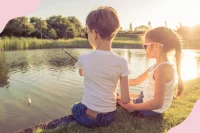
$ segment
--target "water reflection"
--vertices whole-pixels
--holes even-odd
[[[62,56],[48,56],[48,58],[46,58],[50,66],[56,67],[57,68],[68,67],[72,67],[76,62],[74,59],[66,56],[60,55]]]
[[[8,64],[8,68],[12,69],[16,69],[14,70],[18,69],[23,70],[27,69],[27,68],[29,64],[27,61],[22,60],[22,62],[20,62],[17,60]]]
[[[198,60],[199,56],[198,54],[193,51],[189,50],[185,50],[184,53],[184,57],[182,59],[182,66],[181,71],[183,80],[187,80],[192,79],[198,76],[199,74],[198,70],[199,64]]]
[[[20,71],[24,73],[28,72],[30,68],[31,69],[36,69],[41,70],[47,66],[52,69],[56,70],[69,69],[73,71],[76,61],[62,51],[58,49],[53,49],[49,50],[22,51],[10,52],[6,52],[6,56],[5,57],[4,52],[1,52],[0,62],[1,64],[0,68],[1,86],[4,86],[8,84],[8,70],[11,72],[16,72]],[[138,76],[139,72],[142,72],[155,62],[150,59],[148,59],[143,49],[114,49],[113,51],[117,54],[127,59],[130,66],[134,74],[130,76]],[[184,50],[184,56],[182,59],[182,69],[181,67],[182,76],[183,80],[186,80],[194,78],[198,76],[199,76],[200,62],[200,54],[198,51],[190,50]],[[92,50],[90,49],[68,49],[70,50],[66,50],[73,55],[77,60],[82,54],[92,52]],[[173,54],[170,55],[170,60],[176,64],[176,61]]]
[[[0,52],[0,87],[3,87],[9,84],[8,79],[8,71],[6,67],[5,61],[5,57],[4,52]]]

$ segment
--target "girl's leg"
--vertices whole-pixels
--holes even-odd
[[[150,110],[143,110],[139,112],[140,116],[145,117],[153,117],[158,116],[162,117],[162,113],[158,113]]]
[[[129,94],[131,98],[138,98],[139,94],[131,93]]]

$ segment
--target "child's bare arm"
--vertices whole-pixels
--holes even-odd
[[[84,76],[84,73],[82,69],[79,69],[79,72],[80,76]]]
[[[151,100],[147,102],[139,104],[131,104],[125,105],[125,108],[130,111],[143,110],[151,110],[158,109],[162,108],[164,102],[164,98],[165,86],[167,80],[166,79],[167,71],[163,68],[164,66],[165,65],[158,67],[154,74],[155,80],[155,92],[154,99]]]
[[[130,102],[129,90],[128,85],[128,76],[124,76],[126,77],[121,77],[120,80],[120,85],[121,97],[121,101],[124,105],[125,104]]]
[[[135,79],[129,79],[129,86],[134,86],[139,84],[148,78],[148,72],[150,68],[148,68],[145,72]]]
[[[160,65],[162,66],[159,66],[156,70],[154,74],[155,80],[155,93],[154,97],[155,103],[157,106],[155,107],[160,108],[163,106],[164,100],[165,87],[167,80],[167,76],[169,73],[165,67],[167,66],[163,65]]]

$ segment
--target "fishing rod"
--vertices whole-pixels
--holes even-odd
[[[65,50],[53,40],[48,36],[43,33],[37,29],[26,24],[24,24],[24,25],[29,27],[35,30],[36,31],[37,31],[48,39],[52,41],[53,43],[54,44],[59,48],[61,49],[72,58],[76,61],[78,60],[75,58]]]

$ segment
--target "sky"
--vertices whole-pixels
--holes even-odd
[[[83,26],[85,25],[85,20],[90,11],[97,9],[100,5],[105,5],[113,7],[117,12],[119,16],[121,25],[123,29],[128,29],[131,22],[133,27],[133,28],[137,26],[143,25],[147,25],[149,20],[151,23],[153,28],[159,26],[165,26],[165,20],[169,28],[175,29],[180,22],[184,25],[189,26],[193,26],[200,23],[200,14],[199,16],[200,11],[199,4],[198,0],[40,0],[40,4],[38,8],[31,14],[26,17],[30,17],[35,16],[44,19],[54,15],[61,15],[66,17],[70,16],[74,16],[79,19]]]

